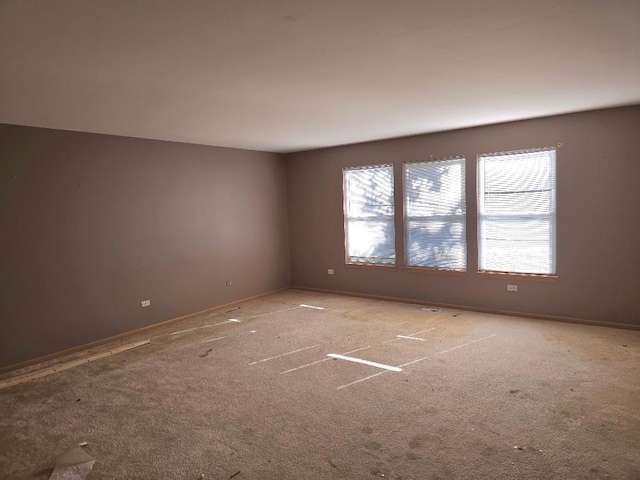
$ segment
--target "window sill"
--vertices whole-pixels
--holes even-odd
[[[349,263],[345,263],[346,267],[348,268],[365,269],[376,270],[393,271],[397,270],[397,265],[373,264]]]
[[[486,278],[502,280],[501,279],[507,280],[510,279],[517,280],[521,280],[538,282],[555,283],[559,280],[557,275],[536,274],[510,273],[506,272],[479,271],[477,275],[481,278]]]
[[[409,272],[418,273],[435,274],[442,275],[461,276],[465,277],[468,276],[468,272],[459,270],[452,270],[440,269],[428,267],[406,266],[402,270]]]

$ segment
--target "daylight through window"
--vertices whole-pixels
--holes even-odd
[[[393,167],[389,165],[358,168],[344,170],[344,199],[347,263],[395,265],[394,188]]]
[[[465,173],[465,158],[452,158],[442,160],[408,163],[404,165],[405,183],[404,181],[406,262],[408,266],[428,267],[437,269],[456,270],[466,270],[467,265],[466,240]]]
[[[479,269],[483,271],[555,275],[555,235],[556,203],[555,148],[479,155],[478,190],[479,213],[478,224],[479,246]]]

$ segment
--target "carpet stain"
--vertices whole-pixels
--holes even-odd
[[[210,349],[206,351],[199,355],[200,358],[204,358],[208,356],[211,351],[212,353],[213,349]]]
[[[367,450],[380,450],[382,446],[380,442],[376,441],[372,441],[365,443],[365,445],[364,445]]]
[[[427,442],[429,438],[425,435],[416,435],[410,440],[409,445],[410,448],[420,448],[424,446]]]

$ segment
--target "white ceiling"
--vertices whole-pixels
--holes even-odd
[[[0,123],[5,123],[280,152],[287,152],[614,106],[640,103],[640,0],[248,0],[170,1],[92,0],[3,0],[0,4]]]

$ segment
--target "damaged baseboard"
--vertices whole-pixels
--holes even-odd
[[[150,340],[145,340],[124,345],[80,359],[64,363],[37,371],[33,373],[22,375],[2,381],[0,381],[0,390],[48,376],[58,372],[70,369],[100,359],[139,347],[150,343]]]
[[[112,342],[123,342],[136,335],[142,335],[178,322],[223,309],[228,309],[241,303],[271,295],[292,288],[288,286],[244,298],[189,314],[160,322],[95,341],[46,355],[27,360],[19,363],[6,366],[0,368],[0,375],[16,370],[37,364],[55,360],[62,357],[108,344]]]

